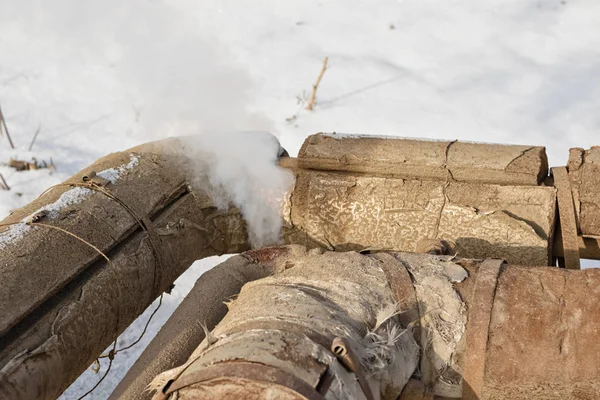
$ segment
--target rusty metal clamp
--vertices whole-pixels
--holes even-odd
[[[181,389],[215,379],[224,377],[245,379],[268,383],[285,387],[299,394],[308,400],[324,400],[324,396],[315,390],[315,388],[296,376],[289,373],[277,367],[256,363],[244,361],[230,361],[211,365],[183,375],[183,373],[187,367],[180,371],[178,375],[166,383],[154,396],[152,400],[166,400],[174,393]]]

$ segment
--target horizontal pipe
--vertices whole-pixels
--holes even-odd
[[[397,273],[386,275],[391,288],[396,287],[395,294],[401,303],[411,305],[401,311],[420,314],[420,331],[429,333],[421,336],[422,359],[420,378],[426,386],[431,385],[424,368],[427,362],[439,362],[440,355],[435,348],[441,344],[427,341],[436,330],[441,335],[462,320],[456,316],[467,312],[465,331],[458,336],[448,336],[456,348],[449,359],[452,363],[443,371],[460,390],[462,380],[462,399],[493,400],[542,398],[550,400],[577,398],[595,398],[600,390],[600,371],[597,367],[597,358],[600,348],[596,333],[600,320],[600,269],[568,270],[544,267],[524,267],[507,265],[500,260],[475,260],[405,253],[372,254],[364,256],[351,252],[324,255],[328,261],[321,266],[313,251],[306,256],[295,254],[282,256],[278,262],[289,266],[285,271],[287,279],[307,265],[312,266],[311,274],[306,275],[312,283],[310,289],[320,288],[320,282],[330,282],[329,266],[349,263],[358,270],[363,257],[368,259],[374,274],[381,271],[381,262],[386,261],[386,270]],[[291,311],[285,307],[271,316],[279,325],[276,329],[267,324],[269,318],[258,318],[254,324],[237,324],[243,317],[226,316],[214,333],[218,343],[212,349],[222,349],[227,346],[218,342],[230,331],[235,333],[254,328],[304,334],[320,343],[314,332],[322,319],[316,318],[314,325],[298,331],[296,319],[288,320]],[[221,385],[224,393],[231,389],[230,381],[238,375],[224,375],[212,381],[190,380],[205,370],[223,361],[203,361],[196,357],[210,352],[203,346],[190,360],[192,366],[173,378],[193,384],[181,387],[180,393],[183,397],[212,390]],[[441,310],[432,308],[425,315],[419,312],[419,304],[437,303],[444,293],[444,285],[451,285],[456,293],[451,297],[461,299],[466,309],[459,312],[444,303]],[[241,294],[237,299],[253,317],[264,312],[257,304],[243,300]],[[446,273],[443,286],[439,280],[439,269],[424,269],[425,265],[441,267]],[[266,364],[279,357],[286,357],[290,352],[282,352],[274,345],[273,356]],[[401,298],[413,296],[413,284],[417,302],[403,303]],[[438,283],[420,291],[417,286],[434,281]],[[444,325],[436,324],[436,312],[444,316]],[[450,284],[450,276],[460,277],[460,283]],[[405,269],[413,272],[414,283],[408,273],[398,273]],[[433,375],[434,382],[438,380],[439,369]],[[252,377],[251,381],[263,382],[260,377]],[[344,310],[348,303],[339,303],[339,308]],[[243,351],[242,357],[255,353]],[[306,303],[314,307],[314,298]],[[287,364],[280,364],[282,369],[289,368]],[[461,397],[459,390],[452,398]],[[205,299],[200,297],[196,300],[201,304]],[[302,308],[302,301],[294,306]],[[255,398],[252,393],[248,393],[248,398]],[[255,315],[248,309],[257,309]]]
[[[310,169],[321,170],[336,169],[326,167],[326,163],[321,162],[317,159],[301,160],[297,158],[289,157],[282,157],[279,161],[279,166],[286,169],[295,170]],[[586,236],[580,236],[578,238],[579,254],[580,258],[587,259],[600,260],[600,237]],[[552,255],[555,257],[564,257],[562,243],[561,235],[559,230],[555,229],[554,238],[552,249]]]

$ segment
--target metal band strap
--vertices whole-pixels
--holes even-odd
[[[552,171],[554,178],[554,184],[557,190],[557,199],[563,250],[563,255],[565,262],[566,269],[580,269],[580,261],[578,237],[577,221],[571,188],[566,167],[554,167]]]
[[[498,277],[505,260],[485,259],[479,267],[474,287],[472,298],[469,304],[469,311],[466,333],[466,353],[463,374],[463,400],[477,400],[481,399],[484,383],[486,354],[492,310]]]
[[[398,317],[403,327],[406,327],[412,324],[416,326],[412,333],[418,344],[420,341],[420,319],[417,296],[411,277],[405,264],[400,260],[389,254],[383,253],[378,253],[371,257],[381,261],[380,266],[383,270],[389,285],[398,304],[398,309],[403,311]]]
[[[318,333],[309,328],[299,324],[291,322],[279,320],[252,320],[241,323],[230,329],[224,333],[231,334],[255,329],[270,330],[281,330],[290,333],[305,336],[314,342],[329,350],[332,339]],[[185,384],[182,386],[181,381],[187,382],[189,376],[197,376],[199,372],[188,374],[185,379],[182,375],[177,376],[168,387],[167,389],[163,388],[154,399],[159,400],[166,399],[172,393],[182,387],[189,386],[191,384]],[[332,382],[333,377],[329,369],[326,369],[316,389],[302,381],[302,383],[311,388],[311,390],[322,396],[327,392]],[[262,364],[256,364],[249,361],[237,361],[218,364],[202,369],[201,371],[220,365],[241,364],[250,364],[253,369],[255,365],[265,366]],[[215,377],[234,377],[234,375],[221,375]],[[294,388],[303,384],[293,386],[289,388],[298,392],[299,391]],[[265,381],[262,379],[248,377],[246,378],[261,381]],[[214,379],[213,377],[202,380]],[[224,372],[229,373],[230,369]],[[276,377],[282,374],[275,374]],[[285,386],[283,383],[276,383]],[[278,368],[269,366],[269,368]],[[245,376],[237,376],[242,378]],[[297,380],[298,378],[292,377]],[[192,384],[201,382],[199,381]],[[181,374],[185,371],[181,371]]]
[[[269,383],[279,385],[290,389],[310,400],[324,400],[324,398],[317,390],[307,383],[293,375],[275,367],[257,363],[234,361],[223,363],[215,364],[182,376],[172,383],[164,393],[166,399],[171,394],[183,388],[217,378],[239,378]]]

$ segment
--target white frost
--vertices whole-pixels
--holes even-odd
[[[14,241],[21,239],[26,231],[31,228],[27,225],[23,224],[14,225],[9,227],[6,231],[0,233],[0,250],[4,249],[8,244]]]
[[[35,212],[24,219],[23,222],[27,221],[30,218],[34,215],[42,211],[48,212],[47,217],[54,219],[59,217],[59,211],[68,206],[79,203],[85,199],[92,191],[92,190],[80,187],[76,187],[67,191],[60,196],[58,200],[48,205],[41,208]]]
[[[120,177],[123,173],[136,167],[139,163],[139,158],[134,154],[130,154],[130,161],[129,163],[118,168],[119,169],[112,168],[106,169],[96,174],[99,176],[110,181],[113,185]]]
[[[448,140],[426,138],[422,138],[386,135],[356,134],[344,133],[330,132],[323,132],[322,135],[327,137],[331,137],[337,139],[359,139],[363,138],[378,139],[413,140],[425,141],[436,142],[447,142]]]
[[[26,222],[35,215],[43,211],[47,212],[47,217],[53,219],[57,218],[59,215],[59,211],[67,206],[79,203],[90,194],[92,190],[80,187],[75,187],[63,193],[56,201],[41,208],[30,214],[21,220],[18,224],[10,226],[6,231],[0,233],[0,250],[4,249],[9,244],[24,237],[24,234],[30,230],[31,226],[27,225]]]

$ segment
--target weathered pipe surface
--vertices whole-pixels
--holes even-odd
[[[505,186],[492,184],[414,180],[368,176],[359,173],[321,171],[298,169],[288,220],[289,225],[296,227],[304,236],[331,250],[345,251],[371,248],[401,251],[414,251],[420,239],[440,238],[452,242],[461,256],[473,258],[495,257],[523,265],[548,265],[551,257],[551,247],[555,223],[556,189],[552,187],[534,186]],[[287,237],[290,242],[302,243],[302,237]]]
[[[469,278],[453,285],[468,308],[468,320],[464,341],[464,351],[456,354],[463,380],[463,400],[522,400],[529,399],[564,400],[576,399],[581,400],[596,399],[600,390],[600,369],[596,358],[600,351],[600,342],[597,338],[600,331],[600,269],[570,270],[548,267],[535,268],[503,264],[496,272],[491,263],[464,259],[455,261],[469,271]],[[410,258],[437,257],[424,255],[410,255],[396,252],[395,257],[402,260],[404,265],[413,262]]]
[[[491,316],[489,333],[485,359],[485,377],[482,400],[501,400],[534,398],[543,399],[597,399],[600,393],[600,366],[598,362],[600,351],[600,269],[572,270],[544,268],[505,267],[498,279]]]
[[[595,399],[600,391],[600,369],[597,364],[597,356],[600,352],[600,342],[597,338],[600,327],[600,269],[568,270],[545,267],[533,268],[507,265],[497,260],[485,261],[406,253],[381,253],[359,256],[355,253],[339,253],[335,256],[340,262],[359,257],[369,258],[384,271],[396,298],[405,311],[400,317],[413,319],[421,317],[421,324],[413,333],[423,349],[419,375],[430,392],[438,390],[434,383],[439,381],[435,369],[444,348],[429,343],[437,338],[434,331],[440,327],[431,313],[447,317],[447,310],[423,309],[423,304],[431,304],[441,293],[432,293],[430,283],[427,273],[413,275],[425,266],[436,264],[454,272],[448,276],[449,281],[461,280],[463,268],[469,273],[465,280],[450,285],[466,307],[467,319],[464,334],[455,336],[448,344],[454,345],[450,364],[437,372],[447,379],[462,381],[462,392],[445,398],[462,398],[466,400],[497,400],[542,398],[552,400]],[[224,385],[223,390],[235,393],[233,382],[241,378],[223,377],[180,389],[180,395],[196,393],[197,388],[214,385]],[[292,262],[286,254],[282,258],[293,271],[294,264],[306,262],[305,257],[298,257]],[[404,393],[402,399],[431,398],[422,393],[410,394]],[[309,279],[318,285],[320,274],[314,270]],[[445,320],[441,333],[459,320]],[[286,308],[282,306],[280,326],[285,322]],[[123,397],[144,399],[151,396],[147,392],[139,397]],[[407,270],[418,280],[411,282]],[[201,348],[190,360],[203,353]],[[194,372],[199,377],[204,375]]]
[[[417,366],[419,349],[411,333],[402,334],[404,326],[397,319],[396,302],[385,271],[377,260],[352,252],[342,254],[315,249],[308,251],[302,246],[287,246],[272,250],[279,253],[275,259],[275,275],[246,284],[235,298],[228,302],[228,313],[190,357],[190,363],[186,367],[166,372],[152,386],[163,384],[173,378],[174,382],[165,391],[178,391],[178,398],[211,399],[238,399],[243,390],[245,399],[286,398],[329,399],[361,399],[365,393],[367,399],[395,400]],[[345,347],[351,355],[351,361],[338,359],[332,351],[332,342]],[[358,386],[354,374],[346,372],[346,368],[354,368],[360,381]],[[298,392],[292,398],[286,386]]]
[[[580,231],[584,235],[589,235],[600,236],[600,146],[594,146],[587,150],[576,148],[570,149],[569,160],[567,166],[573,193],[575,207],[578,218]]]
[[[303,144],[298,156],[299,167],[309,169],[344,171],[405,179],[446,180],[450,177],[452,181],[516,185],[539,185],[548,174],[548,162],[544,147],[474,143],[455,141],[437,141],[363,135],[325,134],[310,135]]]
[[[153,143],[105,157],[66,181],[69,185],[85,185],[84,176],[94,180],[92,170],[107,194],[93,188],[58,186],[1,222],[15,225],[0,227],[0,398],[54,398],[105,349],[107,345],[197,258],[248,250],[245,224],[238,210],[220,211],[202,189],[191,192],[183,141],[172,139]],[[545,264],[552,251],[556,189],[540,185],[540,178],[548,173],[543,148],[360,138],[337,139],[321,134],[306,140],[298,160],[297,184],[284,213],[286,242],[339,250],[382,248],[398,251],[413,251],[420,239],[442,238],[451,240],[462,257],[505,257],[509,262],[530,265]],[[94,249],[57,228],[70,232],[105,252],[113,262],[107,264]],[[29,226],[21,221],[35,219]]]
[[[93,177],[92,170],[105,179],[96,179],[100,183],[110,183],[103,187],[110,195],[89,188],[61,186],[54,188],[27,206],[16,211],[4,220],[3,224],[19,222],[36,215],[40,219],[30,225],[21,224],[0,228],[0,390],[0,399],[54,399],[91,364],[94,359],[160,294],[171,286],[172,282],[196,260],[204,257],[248,250],[246,227],[238,209],[219,210],[201,188],[192,192],[188,184],[182,142],[176,138],[152,143],[104,157],[67,180],[66,184],[84,184],[84,176]],[[66,233],[40,224],[65,229],[97,247],[112,260],[109,264],[94,250]],[[135,219],[125,207],[134,210]]]
[[[461,256],[471,258],[502,258],[513,264],[537,266],[551,264],[557,189],[541,184],[549,172],[544,147],[465,143],[457,141],[436,141],[335,134],[315,134],[306,139],[296,160],[288,165],[295,169],[296,183],[286,221],[297,229],[294,234],[302,233],[303,237],[286,236],[289,242],[303,243],[302,239],[307,238],[330,250],[344,251],[349,250],[359,251],[364,248],[412,252],[420,239],[443,239],[449,241]]]
[[[243,285],[248,282],[274,274],[275,266],[267,259],[278,251],[267,251],[251,251],[244,253],[244,257],[233,257],[202,275],[193,288],[127,373],[111,395],[110,399],[144,399],[149,397],[146,387],[156,375],[185,362],[189,356],[205,337],[205,328],[211,331],[227,312],[226,302],[239,293]]]
[[[495,277],[493,271],[487,271],[482,263],[461,259],[460,264],[466,267],[470,275],[465,281],[455,284],[455,288],[468,306],[469,318],[466,332],[464,353],[458,355],[464,375],[463,388],[463,400],[514,400],[537,399],[558,400],[577,399],[581,400],[596,399],[600,390],[600,369],[596,358],[600,351],[600,342],[597,338],[600,331],[600,269],[570,270],[548,267],[531,268],[503,264]],[[476,349],[477,335],[483,336],[482,347]],[[488,328],[481,330],[486,324],[478,324],[476,319],[487,321]],[[475,313],[483,314],[484,319],[476,318]],[[477,379],[476,369],[481,375]]]

